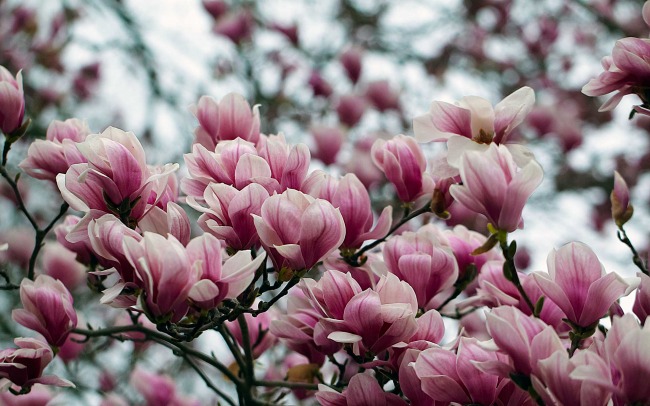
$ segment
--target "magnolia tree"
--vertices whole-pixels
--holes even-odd
[[[144,401],[145,405],[266,404],[377,405],[650,405],[650,332],[644,326],[650,310],[650,272],[642,251],[636,248],[624,228],[634,215],[625,178],[614,172],[609,206],[619,240],[631,251],[629,267],[639,270],[634,278],[606,271],[594,250],[577,239],[548,252],[546,269],[528,273],[513,233],[526,235],[524,208],[544,177],[543,167],[518,132],[523,125],[539,129],[556,114],[536,107],[534,87],[518,86],[499,102],[468,95],[454,103],[434,100],[427,113],[412,118],[412,134],[358,139],[345,166],[337,156],[346,143],[344,131],[356,125],[371,102],[377,112],[398,111],[398,122],[411,123],[386,82],[367,84],[365,95],[339,95],[332,107],[343,127],[314,127],[312,148],[260,125],[266,110],[271,123],[282,124],[283,110],[263,105],[276,99],[249,100],[234,92],[220,98],[201,96],[192,110],[198,121],[192,144],[181,162],[157,164],[135,134],[112,126],[96,133],[80,118],[50,121],[44,139],[33,140],[31,113],[37,129],[44,115],[35,86],[23,88],[23,72],[0,66],[0,129],[4,136],[0,170],[3,197],[33,229],[26,237],[17,233],[0,245],[3,304],[12,314],[0,326],[15,342],[0,352],[0,401],[10,405],[72,402],[123,405]],[[636,94],[642,101],[630,114],[636,121],[650,115],[648,88],[650,45],[648,38],[628,37],[618,40],[597,78],[584,78],[582,92],[589,97],[617,92],[600,109],[612,111],[625,95]],[[215,32],[242,47],[257,23],[254,8],[231,9],[220,1],[204,1],[205,8],[214,18]],[[339,59],[353,85],[361,79],[362,50],[352,47]],[[50,188],[61,208],[48,219],[29,206]],[[307,77],[314,98],[329,98],[334,91],[316,69]],[[603,8],[597,16],[612,31],[633,32]],[[297,30],[281,25],[267,25],[298,46]],[[354,27],[361,17],[349,2],[341,2]],[[634,9],[650,26],[650,4]],[[543,61],[550,51],[530,46],[529,51]],[[16,32],[29,32],[24,9]],[[292,109],[309,111],[313,105],[294,103]],[[578,145],[573,138],[563,145],[566,152]],[[442,154],[431,155],[436,143],[444,146]],[[622,297],[633,298],[633,306],[621,306]],[[557,121],[555,135],[568,134]],[[20,174],[35,179],[29,189]],[[552,32],[541,36],[553,44]]]

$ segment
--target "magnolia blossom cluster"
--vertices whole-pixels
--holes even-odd
[[[401,206],[378,207],[360,178],[350,173],[339,176],[312,169],[308,146],[290,143],[283,135],[261,134],[259,111],[239,95],[229,94],[219,101],[203,96],[193,111],[199,122],[191,151],[183,157],[188,176],[177,178],[179,164],[153,165],[147,162],[144,148],[133,133],[111,127],[97,134],[77,119],[52,122],[45,139],[32,143],[19,167],[33,177],[56,185],[67,205],[82,215],[69,215],[55,229],[57,251],[45,250],[41,274],[20,284],[21,308],[13,310],[13,319],[40,337],[15,339],[19,348],[0,351],[0,375],[14,392],[28,392],[34,384],[71,385],[66,380],[41,374],[56,353],[67,363],[78,356],[82,339],[101,335],[101,331],[82,329],[72,297],[85,277],[92,290],[103,292],[99,303],[119,309],[125,316],[106,337],[163,343],[190,362],[195,358],[217,367],[234,384],[242,402],[251,402],[255,386],[265,386],[255,373],[257,360],[282,345],[287,379],[267,385],[292,387],[297,398],[314,397],[321,405],[542,404],[636,404],[650,401],[643,382],[650,378],[650,343],[645,322],[650,310],[650,278],[644,273],[629,281],[605,271],[593,250],[575,241],[550,252],[546,270],[525,274],[515,269],[516,244],[508,241],[511,233],[524,227],[523,207],[543,179],[541,167],[527,147],[512,142],[511,136],[533,108],[534,92],[525,86],[495,105],[474,95],[455,104],[435,101],[428,113],[414,120],[415,137],[400,135],[374,142],[369,153]],[[178,394],[171,378],[136,368],[130,381],[148,404],[198,404]],[[218,356],[209,356],[185,345],[207,330],[219,331],[237,364],[227,368]],[[613,214],[619,228],[632,217],[629,192],[619,174],[612,194]],[[481,233],[460,225],[451,228],[444,222],[464,210],[486,220],[488,233]],[[429,162],[419,141],[447,142],[445,155]],[[618,299],[636,290],[634,314],[624,314]],[[0,94],[0,110],[9,117],[11,97],[23,97],[14,91]],[[458,320],[461,328],[457,334],[445,327],[444,317]],[[107,404],[127,403],[114,392],[106,397]],[[200,213],[194,228],[188,207]],[[350,54],[349,73],[354,74],[354,54]],[[599,323],[609,315],[611,330]]]

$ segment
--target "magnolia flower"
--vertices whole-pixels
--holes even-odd
[[[509,150],[503,146],[491,144],[485,152],[473,151],[467,152],[460,158],[460,174],[463,184],[450,186],[450,192],[456,201],[472,211],[484,215],[493,226],[500,230],[511,232],[524,226],[521,216],[525,204],[532,193],[542,181],[543,173],[541,166],[535,160],[530,160],[519,170]]]
[[[48,242],[43,246],[40,257],[42,270],[47,275],[62,282],[67,289],[73,290],[81,285],[86,279],[86,267],[76,260],[76,254],[57,242]]]
[[[0,66],[0,129],[6,136],[20,128],[23,122],[25,107],[22,79],[22,75],[19,71],[15,78],[12,75],[4,66]]]
[[[591,357],[590,362],[578,365],[569,374],[570,378],[583,381],[593,386],[592,393],[597,395],[602,390],[613,394],[614,404],[644,404],[650,401],[650,386],[646,385],[650,375],[650,326],[647,322],[643,329],[631,314],[627,314],[622,317],[615,317],[612,322],[612,327],[603,341],[599,341],[593,346],[599,357]]]
[[[378,354],[398,343],[407,341],[419,330],[415,317],[417,310],[417,301],[415,293],[409,284],[399,280],[392,274],[382,276],[376,288],[362,291],[358,283],[347,274],[343,274],[337,271],[329,270],[318,282],[303,279],[300,286],[312,304],[323,316],[314,330],[315,344],[324,345],[330,340],[342,344],[351,344],[353,353],[364,356],[367,352]]]
[[[73,307],[73,297],[62,282],[54,279],[47,275],[39,275],[34,281],[24,278],[20,286],[20,295],[23,309],[13,309],[12,318],[18,323],[41,334],[50,345],[57,347],[62,345],[70,332],[77,324],[77,314]]]
[[[253,215],[255,225],[261,241],[271,258],[277,270],[284,268],[295,270],[309,269],[326,257],[340,246],[345,237],[345,225],[339,209],[334,208],[329,202],[321,199],[315,199],[298,191],[288,188],[284,193],[271,196],[262,204],[260,216]]]
[[[203,213],[198,220],[198,224],[204,231],[213,235],[224,242],[226,246],[238,250],[250,249],[259,246],[259,237],[251,214],[260,215],[262,205],[269,196],[268,190],[258,184],[252,183],[239,190],[232,186],[221,183],[210,183],[204,192],[203,197],[206,206],[201,205],[194,196],[187,196],[187,203],[196,210]]]
[[[54,356],[52,350],[47,343],[37,339],[27,338],[17,338],[13,341],[18,347],[0,351],[0,378],[7,379],[13,384],[22,388],[28,388],[35,384],[40,383],[46,385],[50,385],[66,387],[75,387],[72,383],[68,381],[52,375],[44,376],[42,374],[45,367],[50,363]],[[0,384],[4,382],[0,379]]]
[[[316,146],[316,150],[311,152],[313,157],[320,160],[326,165],[331,165],[335,163],[338,154],[345,140],[346,135],[340,127],[331,127],[319,126],[310,128],[310,134],[311,134]]]
[[[588,96],[601,96],[612,92],[616,92],[611,98],[600,107],[599,111],[608,111],[614,109],[625,95],[635,93],[641,98],[644,106],[649,102],[646,98],[646,92],[650,84],[650,64],[647,59],[650,55],[650,39],[644,38],[630,38],[622,38],[616,42],[611,55],[603,58],[601,62],[604,70],[599,76],[590,80],[582,89],[582,93]]]
[[[630,194],[629,189],[625,181],[619,173],[615,170],[614,177],[614,187],[610,195],[612,217],[619,228],[623,226],[633,215],[634,209],[630,202]]]
[[[73,209],[84,212],[94,209],[114,214],[130,226],[136,225],[138,220],[145,214],[151,192],[160,197],[167,186],[166,178],[171,173],[178,169],[178,164],[168,164],[163,171],[153,172],[147,167],[143,147],[133,133],[110,127],[101,134],[89,135],[84,142],[76,144],[79,151],[88,162],[72,165],[65,174],[57,174],[57,184],[63,197]]]
[[[384,391],[374,377],[366,373],[360,373],[353,376],[350,380],[347,388],[341,394],[325,385],[319,384],[319,391],[314,395],[321,406],[355,406],[368,405],[405,406],[408,404],[398,396]]]
[[[416,374],[421,379],[422,389],[431,399],[437,402],[451,402],[461,404],[476,404],[489,405],[494,404],[500,391],[504,386],[498,382],[503,378],[482,371],[474,364],[484,362],[496,362],[499,357],[497,353],[485,350],[479,344],[477,338],[461,337],[458,346],[457,354],[449,350],[437,347],[432,348],[422,351],[414,364]]]
[[[429,113],[415,118],[413,122],[415,137],[419,142],[442,141],[447,141],[448,149],[448,160],[450,165],[458,167],[461,156],[465,152],[473,150],[485,150],[490,143],[505,144],[514,128],[521,124],[533,107],[535,100],[534,91],[529,87],[522,87],[504,99],[493,107],[489,101],[476,96],[466,96],[456,104],[437,101],[433,102]],[[530,159],[530,152],[522,146],[510,144],[509,148],[518,163],[522,164]]]
[[[36,140],[30,144],[26,157],[18,166],[29,175],[35,178],[49,180],[55,182],[57,174],[65,174],[72,164],[82,163],[87,162],[85,158],[76,148],[75,143],[83,142],[88,134],[90,134],[90,130],[85,122],[74,118],[63,121],[53,121],[48,127],[45,140]]]
[[[438,293],[453,286],[458,277],[458,266],[451,250],[436,237],[437,230],[431,225],[420,228],[417,233],[407,232],[389,239],[384,246],[383,251],[384,258],[389,271],[400,279],[410,284],[416,293],[419,308],[428,308],[431,301]]]
[[[233,140],[237,138],[256,143],[260,136],[260,127],[259,106],[255,105],[252,109],[243,96],[235,93],[229,93],[218,102],[210,96],[202,96],[194,109],[194,113],[200,123],[195,132],[195,142],[213,151],[219,142],[225,140]]]
[[[133,371],[130,378],[130,382],[133,386],[144,398],[147,405],[198,406],[200,403],[196,400],[191,399],[180,396],[176,391],[176,386],[174,381],[170,376],[156,374],[148,372],[137,366]]]
[[[145,232],[141,242],[132,237],[126,237],[123,241],[124,251],[129,262],[134,269],[137,279],[136,283],[144,289],[139,299],[142,306],[152,320],[170,320],[176,323],[183,318],[189,309],[186,300],[192,287],[198,280],[201,274],[201,270],[198,263],[191,263],[188,254],[183,246],[177,239],[170,235],[166,238],[155,233]]]
[[[345,224],[346,234],[341,248],[359,248],[365,241],[377,239],[383,237],[388,233],[392,220],[392,206],[385,207],[373,228],[373,213],[369,196],[367,190],[355,174],[347,174],[339,180],[321,171],[314,171],[304,183],[302,187],[305,192],[315,197],[324,199],[332,203],[334,207],[339,209]]]
[[[371,152],[373,161],[384,173],[389,181],[395,186],[398,197],[405,202],[412,202],[420,196],[433,190],[433,183],[429,174],[425,173],[426,167],[426,161],[423,153],[420,147],[414,138],[403,135],[399,135],[388,141],[378,139],[372,146]]]
[[[619,298],[629,293],[630,285],[615,273],[607,273],[595,254],[587,245],[577,242],[572,242],[550,253],[547,260],[548,274],[534,272],[533,276],[539,287],[548,300],[553,301],[565,314],[567,319],[575,325],[585,328],[597,323],[607,312],[611,305]]]
[[[264,260],[264,256],[260,255],[253,260],[250,251],[239,251],[222,264],[221,244],[216,238],[209,234],[205,234],[191,240],[186,249],[189,261],[193,267],[198,267],[201,273],[198,280],[191,288],[188,295],[193,304],[204,309],[211,309],[215,307],[225,299],[233,299],[240,295],[252,282],[257,269]]]
[[[529,376],[539,368],[539,361],[547,358],[557,351],[567,351],[553,327],[547,325],[540,319],[525,315],[519,310],[511,306],[502,306],[492,309],[487,315],[487,324],[488,330],[493,339],[494,343],[499,350],[508,356],[507,360],[500,359],[496,362],[481,362],[477,364],[481,370],[504,377],[509,377],[512,373]]]

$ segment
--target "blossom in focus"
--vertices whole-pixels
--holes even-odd
[[[503,144],[507,143],[509,136],[516,127],[521,124],[533,107],[535,100],[534,91],[529,87],[522,87],[505,98],[494,107],[488,100],[475,96],[466,96],[456,104],[437,101],[433,102],[429,113],[415,118],[413,122],[415,137],[419,142],[442,141],[447,141],[448,151],[448,161],[454,167],[458,166],[460,158],[464,152],[475,150],[485,150],[490,143]],[[517,162],[521,164],[530,158],[525,157],[531,154],[520,146],[510,146]]]
[[[74,118],[63,121],[54,120],[48,127],[45,140],[37,139],[30,144],[26,158],[18,165],[21,169],[34,178],[48,180],[55,182],[56,176],[60,173],[66,173],[70,166],[74,164],[87,162],[85,158],[75,146],[76,143],[85,141],[86,136],[90,134],[90,130],[85,122]]]
[[[210,96],[202,96],[194,109],[194,113],[200,123],[195,132],[195,142],[201,144],[209,150],[214,150],[218,142],[225,140],[233,140],[237,138],[256,143],[260,136],[260,124],[259,109],[257,105],[252,108],[243,96],[235,93],[229,93],[218,102]]]
[[[68,381],[52,375],[43,376],[43,370],[52,360],[54,356],[52,350],[47,343],[37,339],[27,338],[17,338],[13,341],[19,348],[3,349],[0,353],[0,385],[3,379],[7,379],[13,384],[24,389],[30,387],[34,384],[40,383],[46,385],[50,385],[68,387],[75,387],[72,383]]]
[[[398,280],[396,276],[391,274],[382,276],[375,289],[362,290],[358,283],[350,276],[337,271],[329,270],[318,282],[302,279],[301,287],[315,309],[321,313],[323,318],[319,322],[314,331],[315,344],[326,345],[329,340],[342,344],[351,344],[353,353],[364,356],[367,352],[379,354],[397,343],[408,341],[419,329],[415,317],[418,308],[415,293],[409,284]]]
[[[201,270],[196,263],[192,264],[184,247],[177,239],[170,235],[166,238],[155,233],[145,232],[141,242],[132,237],[125,237],[123,241],[124,249],[128,260],[134,269],[138,284],[144,289],[140,297],[140,302],[147,314],[154,320],[170,320],[174,322],[180,321],[189,309],[186,300],[193,285],[198,281]]]
[[[18,72],[15,78],[12,75],[4,66],[0,66],[0,129],[6,136],[20,128],[23,122],[25,108],[25,104],[21,72]]]
[[[503,146],[491,144],[485,152],[473,151],[467,152],[460,158],[460,174],[463,184],[450,186],[450,192],[456,201],[472,211],[484,215],[494,227],[507,232],[511,232],[523,227],[523,220],[521,216],[524,206],[529,197],[542,181],[543,173],[541,166],[534,160],[528,161],[522,168],[518,168],[509,150]]]
[[[622,317],[614,317],[611,328],[604,340],[596,342],[591,348],[601,357],[594,357],[593,362],[578,366],[569,374],[571,378],[585,381],[589,384],[613,394],[614,404],[647,404],[650,400],[650,386],[646,385],[650,377],[650,324],[641,327],[632,314],[627,314]]]
[[[412,202],[420,196],[433,190],[433,182],[429,174],[425,173],[426,167],[426,161],[423,152],[413,137],[403,135],[399,135],[388,141],[378,139],[372,146],[371,155],[376,166],[380,168],[387,178],[395,187],[399,198],[404,202]]]
[[[284,193],[271,196],[263,203],[260,216],[253,215],[255,225],[261,241],[277,269],[287,268],[295,271],[309,269],[326,257],[340,246],[345,237],[345,225],[339,209],[334,208],[331,203],[321,199],[315,199],[294,189],[287,189]]]
[[[488,372],[507,378],[512,373],[529,376],[539,368],[539,361],[547,358],[557,351],[567,351],[553,327],[547,325],[538,318],[526,315],[516,308],[511,306],[501,306],[491,310],[487,315],[487,324],[488,330],[499,350],[508,356],[507,360],[498,360],[500,362],[478,363],[479,368]]]
[[[372,222],[374,218],[369,195],[366,188],[354,174],[347,174],[339,180],[322,171],[314,171],[303,184],[303,190],[312,196],[329,201],[334,207],[339,209],[345,224],[346,234],[341,248],[359,248],[365,241],[377,239],[385,236],[389,231],[392,221],[392,207],[388,206],[383,210],[374,227]]]
[[[421,352],[414,365],[415,371],[422,383],[422,390],[433,400],[437,402],[451,402],[461,404],[477,404],[488,405],[495,404],[498,395],[503,386],[500,382],[502,378],[482,371],[474,364],[482,362],[496,362],[500,355],[494,352],[483,349],[476,338],[460,337],[457,353],[438,347],[427,349]]]
[[[601,96],[612,92],[616,92],[611,98],[600,107],[599,111],[609,111],[616,107],[624,95],[635,93],[640,97],[645,108],[649,101],[647,92],[650,85],[650,65],[648,61],[650,57],[650,39],[628,37],[616,41],[611,56],[604,57],[601,62],[604,70],[599,76],[590,80],[582,89],[582,93],[588,96]]]
[[[548,273],[534,273],[533,276],[543,294],[557,305],[565,314],[567,319],[575,325],[585,328],[597,323],[608,311],[609,307],[618,299],[628,293],[629,284],[615,273],[607,273],[595,254],[587,245],[577,242],[573,242],[563,246],[559,249],[551,251],[547,259]]]
[[[204,309],[211,309],[215,307],[225,299],[233,299],[240,295],[251,283],[257,269],[264,260],[264,256],[260,255],[253,260],[250,251],[239,251],[222,263],[222,248],[220,242],[213,236],[209,234],[204,234],[191,240],[186,249],[190,264],[201,269],[199,279],[191,288],[188,295],[193,304]]]
[[[177,164],[168,164],[163,171],[152,172],[146,164],[144,149],[133,133],[110,127],[101,134],[92,134],[86,137],[85,142],[75,144],[88,163],[73,164],[65,174],[57,174],[57,183],[63,197],[73,209],[84,212],[94,209],[114,214],[130,226],[137,224],[137,220],[145,214],[149,197],[152,192],[160,197],[167,186],[166,177],[179,168]]]
[[[259,237],[251,214],[260,215],[262,205],[269,196],[268,192],[263,186],[253,183],[247,185],[240,190],[230,185],[219,183],[210,183],[204,192],[203,197],[206,206],[201,205],[194,196],[187,196],[187,203],[196,210],[202,213],[198,220],[198,224],[204,231],[213,235],[224,242],[226,246],[236,250],[249,249],[259,246]]]
[[[63,344],[71,330],[77,326],[77,315],[74,309],[72,295],[61,281],[56,280],[47,275],[39,275],[34,281],[24,278],[20,286],[20,295],[23,309],[13,309],[12,318],[18,323],[41,334],[50,345],[57,347]]]
[[[383,251],[384,259],[389,271],[400,279],[410,284],[413,288],[417,298],[419,308],[428,308],[431,301],[438,293],[453,286],[459,276],[458,265],[450,248],[446,245],[446,241],[436,238],[437,230],[432,230],[435,226],[427,225],[415,232],[407,232],[389,239],[384,246]]]
[[[602,361],[597,353],[589,350],[577,351],[571,359],[566,351],[556,351],[549,357],[540,361],[538,370],[539,380],[535,379],[533,383],[537,392],[547,404],[607,406],[612,394],[606,389],[597,386],[588,380],[575,378],[570,375],[577,368],[598,368],[602,366]]]

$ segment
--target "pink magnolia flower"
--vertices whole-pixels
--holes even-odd
[[[0,129],[6,136],[15,131],[22,125],[24,116],[25,106],[21,71],[17,73],[15,79],[12,75],[4,66],[0,66]]]
[[[233,11],[227,13],[216,20],[213,29],[214,32],[227,38],[235,44],[239,44],[250,39],[253,30],[255,26],[252,13],[248,10],[244,9]]]
[[[21,169],[34,178],[48,180],[56,182],[56,176],[60,173],[66,173],[69,168],[72,164],[83,163],[87,161],[77,149],[74,144],[85,140],[86,136],[90,134],[90,130],[85,122],[74,118],[63,121],[54,120],[48,127],[45,140],[36,140],[30,144],[26,158],[18,165]]]
[[[178,169],[178,164],[168,164],[163,172],[154,173],[147,167],[143,147],[133,133],[110,127],[101,134],[89,135],[84,142],[75,145],[88,162],[72,165],[65,174],[57,174],[57,183],[64,199],[68,202],[73,209],[84,212],[94,209],[114,214],[130,226],[135,225],[145,213],[149,196],[153,192],[159,197],[167,185],[166,178],[169,174]]]
[[[189,263],[201,270],[199,279],[191,288],[188,295],[193,304],[203,309],[211,309],[215,307],[225,299],[233,299],[240,295],[252,282],[257,269],[264,260],[264,256],[260,255],[253,260],[250,251],[239,251],[228,259],[222,264],[222,248],[220,242],[210,234],[205,234],[191,240],[186,248]]]
[[[262,136],[256,146],[259,155],[267,161],[271,170],[271,176],[279,183],[280,187],[276,189],[279,193],[289,188],[299,190],[308,172],[310,161],[310,154],[309,149],[306,145],[301,143],[293,145],[287,143],[283,134]]]
[[[601,96],[612,92],[616,92],[611,98],[600,107],[599,111],[609,111],[616,107],[624,95],[635,93],[641,98],[644,107],[647,103],[645,91],[650,85],[650,65],[647,60],[650,55],[650,38],[622,38],[616,42],[611,55],[603,58],[601,62],[604,70],[599,76],[590,80],[582,89],[582,93],[588,96]]]
[[[385,80],[380,80],[368,83],[365,93],[366,98],[372,103],[375,108],[381,112],[384,112],[388,110],[399,110],[399,93],[392,89],[389,82]]]
[[[83,243],[89,247],[97,261],[106,269],[114,268],[119,275],[122,281],[127,284],[132,284],[136,282],[136,278],[133,267],[129,261],[123,245],[123,240],[127,237],[140,241],[142,238],[140,234],[123,224],[118,218],[111,214],[106,214],[96,211],[91,211],[88,216],[81,220],[74,229],[69,232],[66,238],[67,241],[74,244]]]
[[[320,126],[309,129],[316,146],[312,153],[313,157],[320,160],[326,165],[331,165],[335,163],[339,152],[345,140],[346,136],[342,129],[339,127],[331,127]]]
[[[362,291],[357,282],[348,274],[343,274],[337,271],[329,270],[318,282],[303,279],[300,285],[313,307],[323,315],[314,331],[315,342],[321,346],[330,341],[351,345],[353,352],[358,355],[379,354],[397,343],[408,341],[416,332],[418,328],[415,318],[417,311],[417,301],[412,287],[407,283],[399,280],[392,274],[382,276],[376,288]]]
[[[565,314],[567,319],[574,324],[581,327],[588,327],[599,321],[607,312],[610,306],[619,298],[629,293],[630,285],[615,273],[607,273],[595,254],[587,245],[577,242],[572,242],[550,253],[547,260],[548,274],[538,273],[532,275],[547,299],[553,301]]]
[[[269,196],[268,191],[261,185],[252,183],[239,190],[232,186],[219,183],[210,183],[203,193],[203,200],[207,207],[203,206],[192,196],[187,197],[187,203],[196,210],[203,213],[198,220],[198,224],[204,231],[213,235],[224,242],[226,246],[236,250],[249,249],[259,246],[259,237],[251,214],[260,215],[262,205]]]
[[[450,192],[456,201],[472,211],[484,215],[493,226],[500,230],[510,232],[523,227],[523,221],[521,215],[526,202],[534,190],[538,187],[542,180],[543,172],[539,164],[533,160],[528,161],[521,169],[518,168],[511,154],[507,148],[491,144],[485,152],[474,151],[466,152],[460,159],[460,174],[463,184],[450,186]]]
[[[399,135],[388,141],[378,139],[372,146],[372,158],[375,165],[381,169],[389,180],[395,187],[399,198],[405,202],[411,202],[424,194],[433,191],[433,185],[429,174],[425,173],[426,167],[426,161],[423,153],[421,149],[414,138],[403,135]]]
[[[76,254],[63,246],[57,242],[48,242],[42,247],[40,258],[42,271],[47,275],[62,282],[67,289],[73,290],[83,284],[86,279],[86,267],[76,260]]]
[[[579,379],[572,377],[572,372],[578,368],[599,368],[603,365],[600,357],[594,352],[587,350],[583,351],[577,351],[571,359],[566,351],[556,351],[549,357],[539,362],[538,375],[532,382],[537,392],[547,404],[593,406],[606,406],[611,398],[611,392],[585,379]]]
[[[72,296],[63,283],[45,275],[40,275],[33,281],[25,278],[21,283],[20,294],[23,309],[13,309],[12,318],[18,323],[41,334],[50,345],[57,347],[63,344],[71,330],[77,326],[77,314],[73,307],[73,300]]]
[[[303,184],[303,190],[314,197],[321,198],[331,202],[334,207],[339,209],[345,224],[346,234],[341,248],[359,248],[366,241],[384,237],[389,231],[392,220],[392,207],[388,206],[383,210],[374,227],[373,226],[373,214],[369,194],[364,186],[354,174],[347,174],[339,180],[321,171],[314,171]]]
[[[437,238],[438,230],[432,225],[426,225],[416,232],[407,232],[389,239],[385,244],[383,250],[384,259],[389,271],[400,279],[410,284],[414,288],[419,308],[431,308],[430,303],[438,293],[453,286],[458,277],[458,266],[453,254],[446,241]]]
[[[353,83],[357,83],[361,75],[362,69],[362,58],[363,50],[358,47],[348,47],[340,56],[340,61],[344,68],[348,77]]]
[[[505,278],[503,271],[503,259],[486,262],[480,270],[477,280],[478,287],[475,294],[457,305],[462,308],[469,306],[485,306],[489,307],[508,306],[513,306],[527,315],[532,315],[531,310],[513,283]],[[558,331],[566,331],[570,328],[562,320],[565,316],[563,311],[552,301],[546,300],[539,315],[539,319],[552,326]],[[519,273],[519,278],[523,289],[532,302],[536,303],[543,294],[534,279],[530,274]]]
[[[352,127],[360,121],[366,110],[368,104],[364,96],[352,94],[340,96],[335,106],[336,111],[340,122],[348,127]]]
[[[640,320],[642,325],[644,325],[647,319],[650,314],[650,276],[646,275],[642,273],[637,273],[637,275],[640,279],[640,284],[637,290],[633,307],[633,312]]]
[[[594,343],[591,348],[597,352],[600,357],[594,357],[594,362],[584,365],[577,366],[570,374],[571,379],[584,380],[597,388],[613,394],[614,405],[633,404],[643,404],[650,401],[650,388],[646,383],[650,376],[650,368],[648,363],[650,356],[650,328],[648,323],[642,328],[632,314],[627,314],[622,317],[615,317],[612,322],[612,327],[603,341]]]
[[[553,327],[547,325],[539,319],[526,315],[516,308],[511,306],[502,306],[493,309],[487,315],[487,322],[488,330],[499,350],[508,356],[508,361],[500,360],[496,362],[482,362],[477,365],[483,370],[506,378],[512,373],[528,376],[536,372],[539,367],[539,361],[547,358],[557,351],[567,351]]]
[[[619,173],[615,170],[614,177],[614,187],[610,195],[612,217],[618,227],[622,227],[633,215],[634,209],[630,202],[630,193],[627,185],[625,181]]]
[[[138,227],[141,232],[153,232],[162,235],[172,234],[182,245],[187,245],[190,240],[191,228],[189,217],[183,208],[170,200],[167,204],[165,210],[157,206],[152,207],[143,218],[139,220]]]
[[[472,255],[472,252],[483,245],[487,239],[484,235],[468,229],[462,225],[457,225],[451,230],[444,230],[443,235],[452,251],[458,265],[459,277],[461,279],[470,267],[474,267],[477,272],[481,270],[484,264],[490,261],[497,260],[504,260],[501,252],[495,248],[490,250],[485,253],[478,255]]]
[[[142,287],[143,291],[139,299],[142,306],[152,320],[170,320],[175,323],[183,318],[189,309],[186,300],[193,285],[198,281],[201,270],[197,263],[192,264],[184,247],[177,239],[170,235],[166,237],[146,231],[141,241],[131,237],[125,237],[123,241],[124,249],[129,262],[133,266],[137,279],[136,283]]]
[[[54,232],[59,243],[67,249],[75,253],[77,261],[85,265],[89,265],[92,254],[92,250],[89,243],[85,238],[77,242],[68,241],[66,237],[79,223],[83,219],[74,215],[67,215],[60,224],[54,227]]]
[[[461,404],[478,404],[489,405],[494,404],[504,383],[502,378],[482,371],[474,364],[486,362],[498,362],[499,357],[497,353],[483,349],[476,338],[460,337],[457,353],[438,347],[427,349],[421,352],[413,366],[417,375],[421,379],[422,389],[433,401],[446,403],[451,402]]]
[[[319,390],[315,396],[320,405],[325,406],[357,406],[366,405],[389,406],[405,406],[408,404],[398,396],[384,391],[374,377],[367,373],[360,373],[353,376],[350,380],[347,388],[341,393],[325,385],[319,385]]]
[[[522,87],[504,99],[493,107],[489,101],[476,96],[466,96],[456,104],[437,101],[433,102],[429,113],[415,118],[413,122],[415,137],[419,142],[442,141],[447,141],[448,149],[448,161],[453,166],[458,166],[460,158],[464,152],[472,150],[485,150],[490,143],[505,144],[514,128],[521,124],[534,105],[535,97],[533,90],[529,87]],[[525,156],[531,154],[520,146],[513,146],[512,153],[520,164],[530,159]]]
[[[312,88],[314,96],[318,97],[320,96],[324,97],[328,97],[332,94],[333,90],[331,86],[323,77],[319,71],[313,70],[309,76],[308,85]]]
[[[329,202],[321,199],[315,199],[298,191],[288,188],[284,193],[271,196],[263,204],[261,210],[261,216],[253,215],[255,225],[261,241],[273,261],[275,267],[278,271],[285,267],[294,270],[309,269],[326,257],[340,246],[345,237],[345,225],[339,209],[334,208]]]
[[[233,140],[237,138],[256,143],[260,135],[260,120],[258,106],[251,107],[244,97],[235,93],[229,93],[218,102],[210,96],[202,96],[194,109],[194,113],[200,123],[195,132],[195,141],[210,150],[214,150],[218,142],[225,140]]]
[[[13,341],[19,348],[11,348],[0,351],[0,378],[6,379],[16,386],[23,388],[27,388],[39,383],[41,384],[68,387],[75,387],[72,383],[68,381],[52,375],[44,376],[42,374],[45,367],[50,363],[54,356],[52,350],[49,345],[42,341],[37,339],[27,338],[17,338]]]
[[[287,311],[286,315],[280,315],[277,319],[272,321],[270,325],[270,332],[284,342],[288,348],[308,358],[310,362],[320,365],[325,361],[325,355],[335,354],[340,348],[340,344],[331,341],[324,343],[326,346],[320,346],[314,342],[314,331],[318,322],[324,315],[312,307],[311,303],[302,290],[298,289],[292,289],[289,293],[287,303]]]
[[[171,377],[148,372],[137,366],[131,374],[130,382],[133,386],[145,399],[147,406],[162,406],[166,405],[173,406],[198,406],[199,402],[195,400],[184,397],[177,393],[175,382]]]

